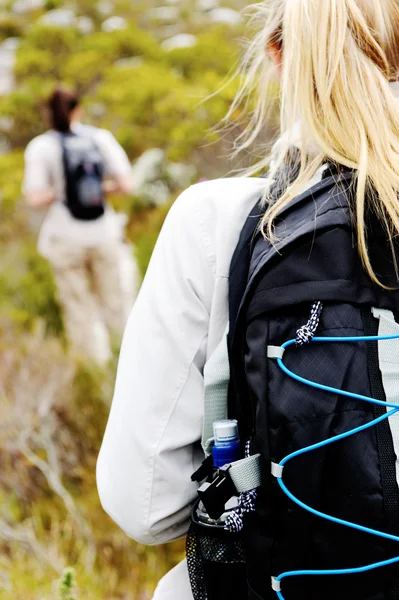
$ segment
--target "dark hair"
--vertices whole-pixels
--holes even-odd
[[[80,102],[78,94],[75,92],[67,90],[63,88],[56,88],[51,95],[48,101],[48,105],[50,120],[52,128],[60,132],[66,133],[70,131],[71,119],[71,114],[75,108],[79,106]]]

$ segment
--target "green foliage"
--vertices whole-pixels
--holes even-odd
[[[69,27],[61,27],[39,23],[35,23],[32,27],[28,29],[23,39],[19,52],[19,58],[25,55],[33,48],[50,53],[53,57],[53,62],[57,65],[61,63],[61,59],[74,52],[77,43],[80,36],[79,32],[75,28]]]
[[[63,4],[63,0],[46,0],[44,6],[45,11],[49,11],[61,8]]]
[[[50,86],[41,84],[41,78],[35,76],[29,83],[29,85],[22,86],[7,96],[0,97],[0,116],[10,121],[15,124],[10,131],[7,126],[3,132],[13,148],[22,150],[33,137],[43,132],[45,125],[43,118],[43,105],[45,97],[50,90]],[[2,127],[0,122],[0,132]]]
[[[10,319],[23,330],[31,330],[38,318],[45,322],[47,333],[63,338],[64,332],[61,311],[56,296],[56,291],[51,269],[48,263],[38,255],[31,242],[19,246],[13,246],[8,255],[4,256],[0,271],[0,314]]]
[[[170,208],[170,204],[165,206],[148,210],[144,210],[136,212],[131,222],[128,233],[135,246],[135,254],[141,275],[144,276],[148,266],[155,243],[167,214]]]
[[[114,69],[108,73],[97,92],[96,99],[108,107],[108,112],[102,121],[103,125],[114,130],[120,142],[124,144],[131,155],[139,155],[148,148],[155,146],[167,146],[170,141],[170,124],[161,118],[159,112],[164,102],[179,89],[182,98],[186,90],[181,79],[167,68],[160,65],[149,63],[144,63],[134,68]]]
[[[198,43],[193,47],[165,52],[151,33],[142,30],[132,21],[127,28],[113,32],[96,31],[89,35],[82,35],[76,28],[65,28],[36,24],[29,28],[17,53],[16,74],[18,85],[16,91],[6,98],[0,98],[0,117],[12,118],[18,126],[6,134],[12,147],[21,147],[46,127],[41,108],[48,93],[58,80],[75,87],[86,96],[85,103],[87,113],[95,123],[112,129],[133,160],[149,147],[157,146],[167,149],[172,160],[189,159],[204,142],[217,141],[220,136],[209,133],[220,121],[227,111],[236,87],[235,82],[227,84],[229,75],[233,72],[237,57],[237,46],[228,27],[215,25],[198,35]],[[105,112],[99,120],[97,113],[97,106],[105,106]]]
[[[103,370],[97,366],[81,362],[77,366],[73,382],[73,388],[70,399],[69,410],[65,415],[65,423],[74,434],[78,454],[86,467],[90,466],[90,471],[79,478],[79,485],[91,489],[96,488],[95,477],[95,466],[109,411],[109,400],[112,396],[113,376],[112,371]]]
[[[38,318],[42,319],[46,324],[47,330],[51,334],[59,336],[63,336],[64,332],[61,311],[59,304],[56,298],[56,290],[51,269],[47,261],[40,257],[32,246],[28,244],[25,248],[23,260],[26,268],[25,272],[18,283],[14,296],[16,307],[25,312],[27,316],[27,324],[33,323]]]
[[[64,570],[60,583],[59,593],[58,600],[76,600],[76,597],[74,591],[76,587],[75,578],[75,572],[73,568],[68,568]]]
[[[22,32],[22,28],[20,23],[16,17],[6,12],[4,13],[0,13],[0,41],[4,40],[10,37],[19,37]]]
[[[91,90],[103,79],[104,72],[118,60],[142,57],[152,60],[160,60],[162,53],[154,38],[131,24],[128,28],[111,33],[105,32],[98,32],[83,38],[75,48],[75,52],[70,54],[62,70],[63,80],[78,88],[83,94]]]
[[[0,310],[19,325],[26,329],[31,329],[37,319],[44,320],[48,332],[58,336],[63,336],[63,329],[60,308],[56,299],[56,292],[51,269],[47,262],[37,254],[35,247],[35,241],[27,235],[26,214],[19,209],[18,201],[22,184],[23,172],[23,153],[16,151],[0,157],[0,243],[3,242],[2,257],[0,268]]]
[[[167,61],[169,65],[180,70],[185,77],[195,80],[202,79],[205,73],[211,71],[216,73],[223,78],[236,67],[239,56],[237,43],[233,42],[231,28],[219,25],[211,28],[198,36],[197,42],[194,46],[187,48],[177,48],[167,53]]]
[[[160,60],[162,57],[162,52],[155,38],[150,34],[140,29],[135,24],[130,23],[128,27],[114,32],[98,32],[84,38],[79,47],[79,51],[87,51],[94,50],[105,59],[110,62],[123,58],[127,58],[136,56],[140,56],[150,60]]]
[[[29,83],[28,78],[31,77],[34,81],[38,78],[50,79],[51,81],[62,80],[63,76],[63,66],[68,57],[75,51],[79,36],[78,31],[72,28],[66,28],[39,24],[33,26],[28,32],[17,52],[17,60],[15,68],[15,73],[17,80],[25,85]]]
[[[97,90],[95,100],[108,107],[107,113],[102,119],[102,125],[112,129],[129,153],[134,156],[151,147],[161,147],[168,150],[171,160],[185,160],[197,149],[212,139],[210,135],[211,129],[217,125],[226,113],[233,94],[234,84],[228,86],[230,93],[210,98],[223,84],[214,72],[205,73],[200,82],[189,81],[166,66],[146,62],[133,68],[122,68],[110,70]]]
[[[15,215],[16,206],[20,193],[23,176],[23,154],[19,151],[0,156],[0,217],[2,222],[10,217]]]

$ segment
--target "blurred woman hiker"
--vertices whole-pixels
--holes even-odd
[[[98,488],[103,507],[128,535],[144,544],[162,544],[187,535],[187,559],[162,579],[153,600],[389,600],[399,595],[399,0],[265,0],[254,5],[254,22],[260,29],[243,62],[243,86],[231,110],[254,105],[252,123],[236,144],[253,155],[253,141],[267,130],[272,75],[280,78],[281,135],[268,154],[262,151],[252,173],[264,173],[270,165],[267,179],[246,177],[211,181],[192,186],[177,200],[166,220],[125,333],[113,403],[97,467]]]
[[[51,129],[31,141],[25,151],[25,173],[23,189],[28,205],[37,209],[49,207],[40,231],[38,246],[39,252],[52,264],[59,300],[62,306],[67,334],[74,351],[101,364],[107,362],[111,356],[110,336],[120,336],[134,300],[137,284],[137,268],[129,248],[124,241],[125,216],[117,213],[107,204],[106,197],[111,194],[129,194],[133,191],[132,171],[127,155],[109,131],[81,124],[80,98],[74,92],[60,88],[54,90],[48,102]]]

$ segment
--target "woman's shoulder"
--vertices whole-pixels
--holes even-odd
[[[26,157],[37,156],[42,156],[54,152],[54,148],[57,146],[57,141],[56,136],[54,132],[49,130],[42,134],[37,136],[30,141],[26,148],[25,153]]]
[[[113,134],[109,130],[84,123],[78,122],[80,123],[75,123],[72,127],[72,131],[83,136],[87,136],[93,139],[97,142],[106,144],[115,139]]]
[[[184,231],[184,237],[190,245],[194,244],[196,239],[202,239],[201,245],[205,249],[215,274],[222,277],[228,276],[230,260],[239,238],[240,233],[249,213],[262,196],[265,186],[265,180],[260,178],[229,178],[202,182],[189,188],[177,199],[169,213],[167,220],[167,229],[173,237],[178,232]]]
[[[211,216],[215,219],[221,219],[234,218],[234,214],[238,216],[242,211],[249,213],[256,201],[260,199],[265,189],[265,180],[261,178],[238,177],[234,178],[223,178],[201,182],[193,185],[184,191],[175,202],[172,210],[176,213],[187,215],[192,214],[194,210],[202,215],[207,215]]]

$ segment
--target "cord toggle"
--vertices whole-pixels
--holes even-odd
[[[278,578],[272,577],[272,589],[276,592],[281,592],[281,582],[276,579]]]
[[[277,346],[268,346],[267,349],[267,358],[276,360],[279,359],[283,359],[284,354],[285,352],[285,348]]]
[[[283,475],[284,466],[271,462],[271,474],[278,479],[280,479],[284,476]]]

